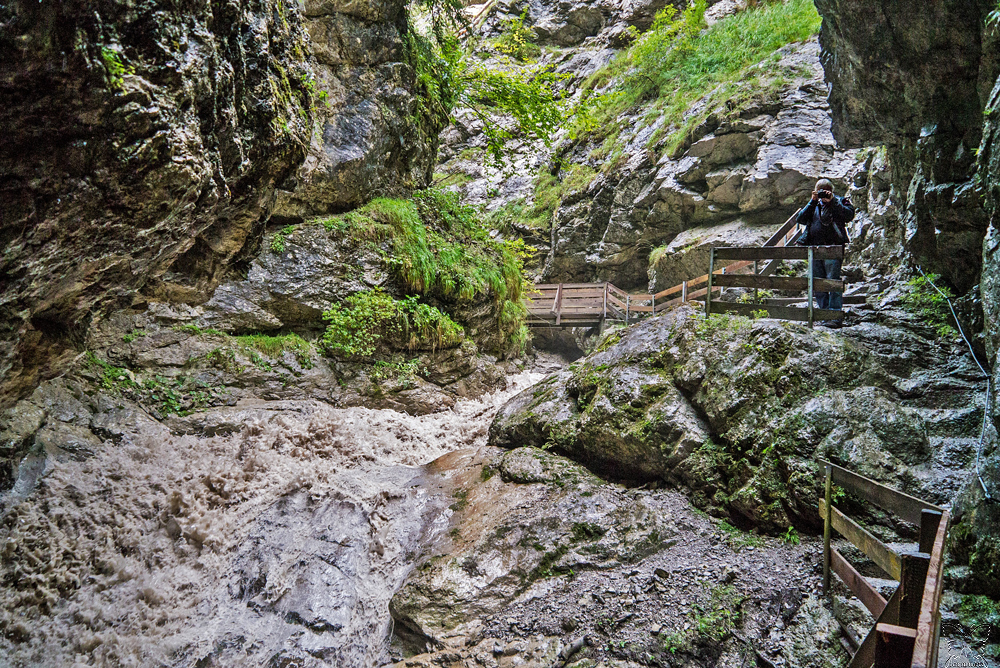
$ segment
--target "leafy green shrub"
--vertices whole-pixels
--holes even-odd
[[[101,51],[101,57],[104,64],[108,83],[110,89],[116,91],[122,91],[124,87],[124,74],[134,74],[134,67],[125,64],[123,55],[114,48],[107,46],[102,46]]]
[[[283,253],[285,249],[285,238],[294,231],[295,227],[294,225],[288,225],[274,235],[271,241],[270,246],[271,251],[277,254]]]
[[[329,323],[321,340],[327,350],[334,355],[348,357],[369,357],[374,353],[378,345],[387,332],[396,328],[396,310],[395,299],[380,289],[376,289],[357,293],[348,297],[345,306],[335,304],[327,311],[323,313],[323,319]]]
[[[410,350],[429,345],[433,348],[458,346],[464,339],[464,329],[436,307],[421,303],[415,295],[398,301],[380,289],[375,289],[356,293],[347,298],[346,305],[335,304],[322,316],[329,323],[322,339],[327,350],[335,356],[367,358],[371,356],[384,341],[403,335],[407,338],[406,345]]]
[[[948,299],[954,298],[952,292],[945,286],[938,285],[939,292],[935,289],[934,285],[939,283],[941,277],[935,273],[925,277],[921,275],[908,281],[907,285],[909,289],[902,299],[904,308],[917,315],[927,324],[933,328],[939,337],[947,338],[957,336],[957,330],[952,326],[953,321],[948,304]]]
[[[124,390],[137,388],[138,386],[127,369],[115,366],[106,361],[99,358],[92,352],[88,351],[85,358],[85,364],[97,373],[101,387],[117,394]]]
[[[501,30],[501,36],[494,41],[493,45],[496,50],[519,61],[524,61],[536,58],[542,53],[539,46],[533,42],[536,36],[532,29],[523,24],[528,12],[526,7],[519,17],[513,17],[504,21]]]
[[[746,95],[760,95],[762,90],[781,82],[781,72],[773,72],[777,49],[789,43],[806,40],[818,31],[821,21],[811,0],[789,0],[765,4],[723,19],[704,31],[705,0],[698,0],[679,15],[669,5],[657,15],[653,27],[605,68],[591,76],[583,87],[588,95],[576,115],[573,133],[590,133],[607,137],[601,157],[613,153],[617,134],[622,128],[618,118],[623,112],[644,104],[652,105],[644,121],[648,123],[662,116],[664,129],[673,132],[670,144],[677,146],[688,128],[701,122],[703,115],[687,114],[693,102],[711,93],[714,105],[706,105],[706,112],[721,103],[737,113]],[[751,70],[760,63],[767,64],[763,69]]]

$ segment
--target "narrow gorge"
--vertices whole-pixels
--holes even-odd
[[[59,667],[466,668],[843,667],[876,620],[840,580],[823,592],[823,460],[950,510],[938,666],[1000,666],[1000,371],[1000,6],[993,0],[493,0],[486,2],[375,0],[12,0],[0,11],[0,668]],[[590,329],[541,326],[529,311],[538,284],[610,284],[633,295],[654,294],[707,273],[713,247],[760,247],[806,204],[821,177],[855,206],[844,263],[845,317],[816,327],[768,315],[708,315],[697,297]],[[916,550],[918,529],[837,488],[835,501],[896,551]],[[896,586],[865,553],[836,536],[835,544],[887,599]],[[797,293],[729,287],[718,297],[727,304],[807,302]],[[808,276],[805,260],[785,260],[775,276]]]

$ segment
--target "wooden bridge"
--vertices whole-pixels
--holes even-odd
[[[794,303],[811,302],[812,291],[844,290],[843,282],[807,277],[772,277],[782,260],[833,256],[842,251],[841,247],[816,247],[812,252],[806,247],[789,246],[798,233],[794,214],[759,248],[713,248],[709,273],[683,282],[655,294],[629,293],[609,283],[572,283],[535,285],[525,298],[529,314],[528,325],[532,327],[597,327],[609,320],[623,321],[627,324],[636,319],[652,315],[690,301],[705,301],[707,310],[712,313],[733,312],[745,314],[759,310],[768,310],[770,317],[807,321],[842,318],[843,312],[789,307]],[[718,301],[726,287],[754,288],[756,296],[758,289],[802,290],[808,293],[802,297],[768,298],[759,303],[739,304]],[[716,261],[731,260],[724,266],[716,270]]]

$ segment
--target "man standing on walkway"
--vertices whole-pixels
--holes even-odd
[[[797,245],[814,246],[837,245],[844,246],[849,240],[846,224],[852,220],[855,214],[855,209],[848,197],[837,197],[833,191],[833,184],[828,179],[819,179],[816,184],[810,201],[798,214],[797,223],[805,226],[805,233],[797,240]],[[842,259],[814,259],[811,269],[813,278],[840,279]],[[840,310],[842,306],[842,292],[815,292],[817,308]]]

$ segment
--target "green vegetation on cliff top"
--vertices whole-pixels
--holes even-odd
[[[699,0],[679,15],[671,5],[661,11],[650,30],[639,37],[633,45],[587,81],[584,86],[590,97],[577,119],[575,131],[616,139],[623,123],[619,117],[628,110],[648,105],[644,120],[647,125],[662,115],[664,128],[673,133],[668,143],[675,146],[681,142],[685,131],[700,118],[688,112],[698,100],[710,95],[715,106],[723,102],[731,109],[742,106],[740,96],[759,94],[781,78],[781,73],[770,72],[767,68],[778,60],[776,51],[786,44],[807,40],[818,31],[821,21],[812,0],[789,0],[761,5],[726,18],[704,30],[705,0]]]

